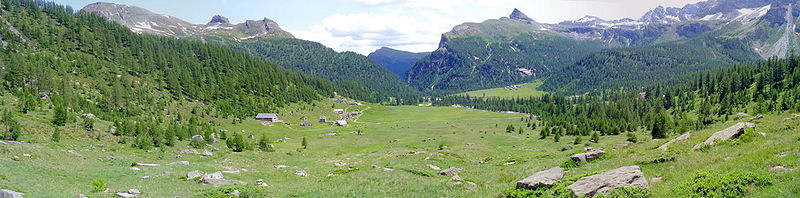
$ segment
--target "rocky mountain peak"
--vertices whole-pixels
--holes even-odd
[[[532,23],[536,22],[534,20],[530,18],[522,12],[516,8],[515,8],[509,16],[510,19],[517,20],[532,24]]]
[[[230,24],[230,23],[229,19],[223,16],[219,15],[216,15],[212,17],[212,18],[208,24],[208,25],[219,24]]]

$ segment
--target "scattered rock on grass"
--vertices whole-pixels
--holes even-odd
[[[440,175],[449,175],[447,176],[457,175],[459,171],[463,170],[460,168],[451,167],[446,169],[445,169],[439,172]]]
[[[204,150],[203,154],[201,155],[206,156],[213,156],[213,153],[209,152],[208,150]]]
[[[626,166],[602,173],[581,178],[566,188],[572,190],[575,195],[581,197],[583,196],[590,197],[600,193],[605,193],[618,187],[628,186],[648,188],[649,185],[639,167],[637,166]]]
[[[786,171],[791,170],[783,166],[777,165],[775,166],[771,166],[773,167],[769,170],[774,171]]]
[[[255,185],[264,187],[269,186],[269,185],[264,182],[263,179],[259,179],[255,181]]]
[[[131,167],[131,170],[136,171],[142,170],[140,168],[136,167]]]
[[[114,194],[118,197],[127,198],[135,197],[136,195],[128,193],[129,192],[118,192]]]
[[[537,172],[530,176],[524,179],[517,182],[517,188],[534,189],[541,187],[549,187],[558,182],[562,180],[564,172],[562,168],[558,167],[554,167],[547,170]]]
[[[70,154],[75,156],[82,157],[82,155],[76,152],[71,150],[67,150],[66,152]]]
[[[75,197],[78,198],[89,198],[87,197],[86,196],[82,194],[79,194]]]
[[[191,163],[188,161],[180,161],[176,162],[170,163],[167,165],[188,165]]]
[[[387,168],[383,168],[381,169],[385,172],[389,172],[394,170],[395,169]]]
[[[429,164],[428,167],[434,170],[441,170],[441,168],[437,166]]]
[[[285,165],[274,165],[273,168],[280,169],[287,168],[287,166]]]
[[[198,154],[200,153],[196,150],[192,149],[186,149],[188,150],[183,150],[179,152],[182,154]]]
[[[762,119],[764,118],[764,116],[759,114],[759,115],[756,116],[750,119],[750,121],[752,121]]]
[[[143,166],[152,167],[156,167],[160,166],[159,164],[155,164],[143,163],[136,163],[136,166]]]
[[[301,171],[296,171],[295,174],[296,175],[303,177],[306,177],[307,176],[307,172],[304,170],[299,170]]]

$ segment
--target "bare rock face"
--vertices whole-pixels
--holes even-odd
[[[187,180],[193,180],[202,176],[204,174],[197,170],[193,171],[192,171],[188,173],[187,174]]]
[[[588,152],[584,153],[580,153],[572,155],[571,158],[574,161],[583,162],[587,162],[592,161],[597,159],[604,154],[605,154],[605,152],[601,150],[595,150]]]
[[[558,182],[562,180],[564,172],[562,168],[558,167],[555,167],[550,169],[538,172],[524,179],[517,182],[517,188],[534,189],[541,187],[549,187]]]
[[[199,135],[195,135],[191,137],[191,141],[194,142],[204,142],[204,140],[203,136]]]
[[[690,137],[690,133],[686,133],[682,135],[674,139],[673,139],[662,145],[657,148],[658,149],[665,151],[668,149],[669,145],[670,145],[678,141],[681,141],[686,140]]]
[[[718,139],[722,141],[727,140],[733,138],[737,138],[744,133],[746,128],[754,128],[756,125],[753,123],[745,122],[741,122],[732,126],[721,131],[715,133],[703,142],[694,146],[693,149],[697,149],[704,145],[713,145],[715,140]]]
[[[583,196],[590,197],[600,193],[605,193],[615,188],[627,186],[640,187],[647,188],[649,185],[646,179],[638,166],[625,166],[599,174],[581,178],[573,184],[566,187],[574,192],[575,195],[581,197]]]

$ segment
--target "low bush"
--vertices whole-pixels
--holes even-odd
[[[101,192],[108,188],[108,186],[107,182],[103,179],[96,179],[91,182],[92,187],[92,191],[95,192]]]
[[[425,171],[414,169],[403,169],[407,172],[417,175],[427,177],[431,177],[434,175],[430,173]]]
[[[750,186],[764,186],[771,185],[773,181],[772,177],[752,172],[736,170],[726,173],[720,171],[706,170],[700,170],[693,175],[690,180],[678,186],[675,190],[677,194],[687,197],[726,197],[731,198],[738,197],[742,197],[746,195]]]
[[[268,193],[267,188],[256,186],[250,186],[234,185],[232,186],[226,186],[214,188],[209,192],[205,193],[202,197],[217,198],[257,198],[268,197]],[[234,191],[238,191],[240,195],[236,196],[233,193]]]
[[[646,198],[653,197],[651,193],[648,188],[634,187],[619,187],[608,192],[608,193],[602,194],[598,194],[594,197],[596,198]]]

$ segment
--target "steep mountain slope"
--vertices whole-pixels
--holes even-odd
[[[418,91],[407,85],[403,80],[377,64],[373,63],[365,56],[350,52],[339,53],[318,43],[293,38],[291,34],[282,30],[274,21],[266,19],[255,21],[250,20],[240,24],[231,25],[227,18],[218,15],[213,17],[207,25],[194,25],[170,16],[153,13],[142,8],[131,6],[106,3],[95,3],[85,7],[81,11],[94,13],[121,24],[138,33],[158,35],[192,39],[212,44],[240,50],[265,59],[289,69],[298,70],[322,78],[334,81],[344,89],[351,90],[351,97],[372,102],[415,102]]]
[[[570,64],[591,53],[603,48],[604,44],[596,41],[586,40],[575,40],[563,35],[550,32],[518,10],[514,10],[510,16],[495,20],[490,20],[480,23],[467,23],[457,26],[451,31],[443,35],[438,49],[415,64],[408,73],[407,80],[413,86],[425,91],[448,93],[497,87],[515,83],[526,82],[536,78],[541,77],[541,73],[548,72],[561,65]]]
[[[503,86],[532,79],[518,78],[507,65],[548,65],[547,69],[534,67],[537,77],[550,77],[542,88],[572,93],[599,88],[612,88],[622,84],[631,87],[652,83],[652,79],[672,79],[691,72],[704,70],[731,63],[773,57],[785,57],[800,46],[800,29],[795,26],[800,20],[800,7],[797,2],[785,0],[712,0],[675,8],[658,7],[636,20],[632,19],[604,20],[590,15],[577,20],[551,24],[538,23],[515,9],[510,17],[473,24],[463,24],[444,34],[438,50],[431,56],[420,61],[412,69],[408,81],[414,86],[422,90],[450,92],[454,90],[470,90],[484,88],[488,86]],[[550,49],[560,53],[552,54],[526,51],[522,53],[497,53],[497,49],[489,48],[489,43],[515,43],[525,39],[533,40],[527,46],[538,46],[547,45],[549,39],[543,39],[542,35],[550,35],[554,38],[565,38],[558,42],[561,47],[565,42],[568,47]],[[526,57],[524,62],[505,61],[484,63],[476,56],[477,52],[491,54],[497,59],[508,57]],[[454,44],[464,39],[486,40],[482,45],[462,45]],[[490,69],[474,71],[475,61],[480,61],[484,68],[501,68],[507,72],[495,72]],[[595,43],[592,47],[575,47]],[[634,78],[622,78],[629,75],[641,76]],[[545,62],[530,61],[543,58]],[[620,60],[635,61],[623,64]],[[689,49],[682,52],[674,49]]]
[[[367,57],[374,62],[375,62],[402,78],[405,78],[407,70],[412,67],[417,61],[430,54],[426,52],[422,53],[416,53],[403,51],[390,48],[386,47],[382,47],[374,52],[370,53]]]

